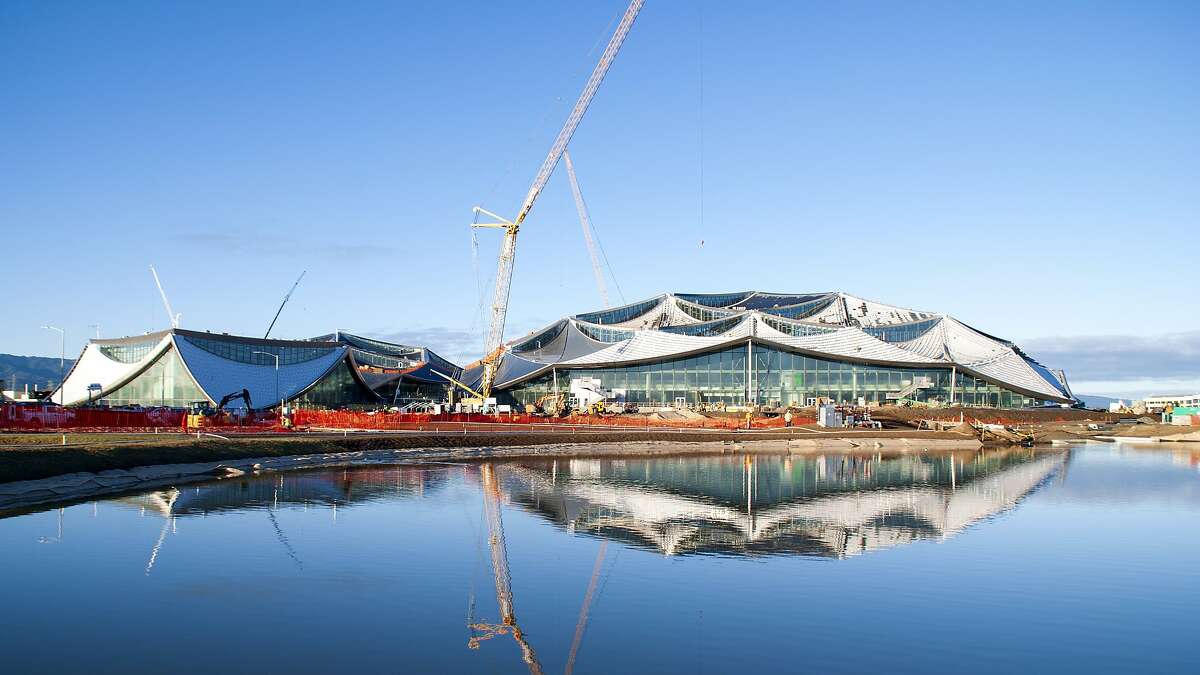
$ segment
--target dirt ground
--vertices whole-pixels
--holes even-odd
[[[520,429],[495,430],[487,428],[467,433],[433,432],[386,432],[265,434],[217,437],[176,434],[66,434],[66,446],[60,433],[0,434],[0,482],[37,479],[81,471],[93,472],[169,463],[203,462],[337,452],[427,448],[456,448],[670,441],[685,443],[723,441],[779,440],[809,436],[851,437],[864,434],[919,439],[957,438],[953,433],[907,430],[893,432],[873,430],[827,430],[805,427],[764,431],[706,431],[679,429],[642,431],[556,428],[552,431]]]

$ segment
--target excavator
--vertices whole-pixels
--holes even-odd
[[[253,410],[251,398],[247,388],[243,388],[242,390],[228,394],[222,397],[215,408],[209,405],[209,401],[196,401],[191,403],[189,412],[186,416],[186,429],[196,429],[207,426],[219,426],[226,421],[226,414],[225,407],[234,400],[240,399],[244,402],[247,413]]]
[[[561,417],[569,412],[566,403],[566,395],[562,393],[550,393],[540,397],[531,405],[527,406],[527,413],[532,414],[537,414],[549,417]]]

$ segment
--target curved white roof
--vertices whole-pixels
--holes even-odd
[[[304,393],[342,363],[349,363],[349,345],[333,342],[258,339],[173,329],[141,336],[90,341],[55,395],[54,400],[73,405],[99,399],[111,394],[147,370],[171,351],[176,352],[190,379],[211,402],[216,403],[226,395],[247,389],[255,408],[271,407],[281,399],[290,400]],[[250,359],[241,353],[257,350],[300,350],[302,356],[294,362],[282,361],[278,369],[278,389],[275,362],[272,358]],[[352,375],[367,387],[355,369],[349,368]],[[244,407],[244,402],[239,399],[228,407]],[[88,387],[94,384],[100,385],[100,391],[91,391]]]
[[[991,337],[945,315],[890,305],[839,292],[787,294],[747,291],[717,294],[670,293],[619,307],[574,315],[508,344],[497,379],[499,387],[512,386],[554,367],[603,367],[672,358],[719,349],[750,340],[814,356],[876,365],[908,367],[954,367],[1002,386],[1040,398],[1065,402],[1072,398],[1062,383],[1009,342]],[[478,363],[464,377],[479,374]]]

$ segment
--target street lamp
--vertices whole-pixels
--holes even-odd
[[[277,354],[261,351],[254,351],[253,354],[260,354],[272,357],[275,359],[276,398],[279,399],[280,403],[279,415],[282,416],[284,411],[284,402],[280,396],[279,381],[279,355]]]
[[[42,328],[45,329],[55,331],[60,333],[61,342],[60,349],[60,380],[59,384],[60,398],[60,403],[65,400],[65,392],[62,392],[65,367],[65,331],[60,328],[48,325],[43,325]],[[54,402],[52,396],[50,401]]]

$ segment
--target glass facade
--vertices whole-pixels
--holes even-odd
[[[422,363],[419,353],[413,358],[385,355],[361,350],[357,348],[351,347],[351,351],[356,362],[361,365],[387,369],[405,369],[414,367]]]
[[[599,378],[603,388],[625,390],[626,402],[671,405],[681,398],[690,405],[720,403],[728,405],[809,405],[818,397],[852,404],[861,398],[870,404],[894,401],[897,394],[916,401],[950,403],[986,407],[1025,407],[1042,402],[959,372],[952,378],[951,368],[900,368],[848,363],[812,357],[755,344],[744,344],[717,352],[616,368],[560,369],[507,390],[518,404],[532,403],[541,396],[554,391],[556,379],[558,391],[567,392],[572,378],[589,377]]]
[[[693,304],[689,302],[681,300],[677,300],[676,304],[679,309],[693,318],[703,322],[711,321],[732,316],[738,315],[738,313],[731,310],[715,309],[706,306]]]
[[[602,342],[611,343],[629,339],[634,336],[634,331],[630,330],[609,328],[605,327],[590,325],[580,322],[576,322],[576,327],[583,333],[594,340]]]
[[[759,292],[734,306],[746,309],[755,309],[764,310],[768,308],[779,308],[797,305],[814,301],[821,301],[828,300],[829,296],[822,294],[785,294],[763,293]]]
[[[99,346],[100,352],[110,359],[123,363],[137,363],[146,357],[161,340],[129,344],[119,344],[103,345]]]
[[[675,296],[689,302],[710,307],[727,307],[736,305],[753,294],[753,292],[736,292],[738,293],[718,294],[678,294]]]
[[[761,308],[762,312],[793,319],[801,319],[810,316],[819,312],[827,307],[832,303],[833,299],[826,297],[792,305],[772,307],[765,307]]]
[[[553,341],[562,331],[567,324],[565,320],[557,323],[542,332],[532,336],[528,339],[513,347],[513,351],[518,352],[522,352],[531,351],[539,349]]]
[[[649,300],[612,309],[577,315],[577,320],[598,324],[609,324],[620,323],[631,320],[645,314],[654,308],[661,302],[661,298],[654,298]]]
[[[663,332],[695,336],[712,336],[721,335],[728,331],[746,318],[741,315],[736,315],[731,317],[703,323],[663,327],[658,330]]]
[[[912,323],[869,327],[862,327],[863,331],[881,340],[888,342],[904,342],[916,339],[938,324],[942,320],[938,317]]]
[[[186,371],[176,350],[172,348],[165,352],[144,372],[102,399],[108,406],[126,406],[137,405],[145,407],[164,407],[183,408],[189,406],[192,402],[208,400]]]
[[[275,365],[275,358],[256,352],[262,352],[279,356],[279,365],[287,365],[306,362],[328,355],[334,348],[330,347],[302,347],[282,346],[239,341],[235,339],[213,339],[179,335],[178,338],[184,339],[197,347],[222,358],[243,363],[257,365]]]
[[[762,319],[768,326],[786,334],[794,336],[807,336],[835,332],[836,329],[778,319],[768,316],[763,316]]]
[[[335,408],[358,404],[378,403],[378,398],[358,382],[344,359],[334,370],[321,379],[318,383],[296,399],[301,404],[308,407]]]

